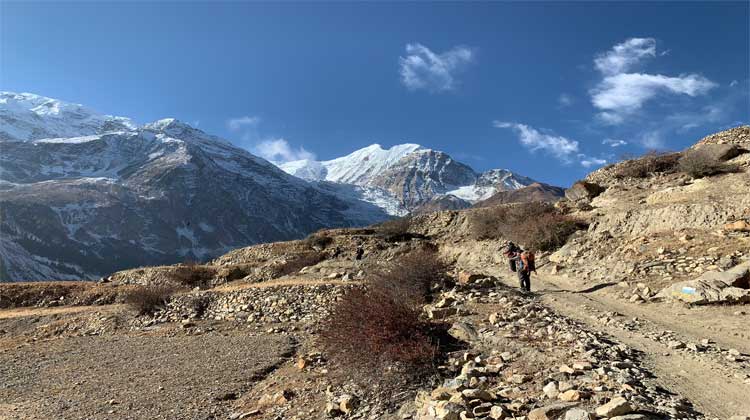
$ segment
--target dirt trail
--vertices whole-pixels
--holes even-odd
[[[104,306],[74,306],[52,307],[28,307],[9,309],[4,309],[0,310],[0,319],[6,319],[36,316],[44,316],[66,314],[72,314],[93,311],[98,311],[114,309],[122,306],[120,305],[108,305]]]
[[[612,336],[635,349],[644,352],[644,361],[649,369],[657,376],[656,382],[662,386],[680,394],[692,401],[698,409],[708,415],[726,419],[734,415],[750,415],[750,386],[733,374],[742,372],[730,362],[723,362],[707,355],[682,353],[670,350],[665,344],[647,336],[646,332],[653,332],[657,329],[675,331],[686,342],[698,342],[704,338],[709,338],[723,347],[736,348],[745,353],[750,352],[750,341],[745,337],[746,331],[740,325],[743,320],[729,318],[725,313],[729,308],[714,308],[693,312],[681,307],[662,304],[647,304],[639,305],[629,304],[611,296],[603,288],[586,293],[566,288],[565,279],[544,275],[532,277],[532,290],[540,295],[542,301],[562,314],[585,323],[593,329]],[[629,318],[637,317],[647,321],[648,331],[620,329],[597,322],[597,311],[603,313],[615,311]],[[495,273],[508,285],[517,286],[515,276],[498,268]],[[725,322],[723,329],[716,327]]]
[[[274,280],[257,283],[241,283],[237,282],[219,286],[211,290],[218,292],[224,292],[247,289],[258,288],[265,288],[291,286],[309,286],[332,285],[340,285],[361,284],[361,281],[327,280],[302,279],[294,278],[284,278],[286,279]]]

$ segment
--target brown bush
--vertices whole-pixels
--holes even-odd
[[[399,374],[394,377],[402,375],[419,375],[430,370],[433,361],[437,353],[437,348],[429,336],[428,327],[420,318],[419,307],[399,298],[394,294],[379,288],[357,288],[349,291],[337,304],[328,318],[323,322],[320,337],[320,343],[327,357],[341,370],[345,371],[350,378],[379,381],[388,381],[387,372]]]
[[[447,280],[447,276],[450,266],[441,259],[435,249],[429,248],[421,248],[403,255],[373,274],[370,279],[370,287],[379,290],[383,293],[390,293],[400,300],[413,305],[422,305],[427,299],[434,284],[442,285]]]
[[[567,216],[556,213],[548,213],[539,216],[533,219],[528,219],[513,225],[507,235],[508,239],[514,242],[524,245],[526,249],[537,251],[553,251],[563,246],[574,232],[583,228],[583,224]]]
[[[311,234],[302,241],[308,248],[321,250],[326,248],[334,242],[333,238],[321,232],[318,232]]]
[[[276,278],[299,272],[302,268],[314,265],[324,260],[325,258],[325,254],[315,251],[306,252],[296,255],[291,259],[272,268],[271,278]]]
[[[652,151],[638,158],[626,160],[617,164],[613,173],[614,177],[619,179],[626,178],[646,178],[652,176],[657,173],[667,173],[674,172],[677,167],[681,153],[669,153]]]
[[[703,152],[699,149],[684,153],[682,157],[679,158],[678,163],[679,170],[689,175],[694,178],[701,178],[714,175],[736,171],[739,168],[735,165],[725,163],[708,153]]]
[[[138,286],[128,291],[124,298],[125,303],[140,315],[150,315],[154,313],[159,309],[166,307],[169,300],[176,290],[173,286]]]
[[[499,206],[483,209],[472,214],[471,221],[472,236],[477,240],[489,239],[493,240],[504,239],[518,243],[528,249],[539,251],[551,251],[564,245],[570,235],[577,230],[582,229],[585,225],[571,218],[560,213],[551,203],[525,203],[509,206]]]
[[[217,273],[217,269],[211,266],[199,265],[195,263],[187,263],[187,264],[174,267],[168,274],[170,282],[187,287],[198,287],[202,288],[209,287],[213,279]]]
[[[381,234],[387,236],[402,236],[406,235],[410,233],[411,225],[412,222],[410,217],[406,216],[389,220],[376,225],[376,230]]]

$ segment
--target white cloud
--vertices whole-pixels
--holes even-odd
[[[227,120],[227,126],[231,131],[237,131],[243,128],[248,127],[252,127],[257,126],[260,122],[260,117],[256,116],[243,116],[241,117],[235,118]]]
[[[729,85],[730,87],[734,87],[738,85],[740,83],[736,80],[732,80]]]
[[[629,70],[643,60],[656,55],[656,41],[652,38],[630,38],[624,42],[616,45],[609,51],[599,55],[594,59],[595,66],[599,71],[606,75],[610,75],[622,73]]]
[[[558,102],[560,106],[569,106],[573,104],[574,100],[574,98],[568,94],[562,93],[558,98]]]
[[[652,38],[631,38],[620,44],[615,45],[609,52],[597,56],[594,61],[596,68],[602,73],[603,77],[596,87],[590,90],[592,104],[600,111],[597,117],[606,124],[615,125],[623,123],[629,115],[633,114],[642,108],[645,103],[660,94],[670,94],[685,95],[693,97],[704,94],[718,85],[712,81],[702,76],[695,74],[680,75],[675,77],[658,74],[634,73],[627,72],[645,59],[656,56],[656,41]]]
[[[640,139],[640,142],[645,148],[653,150],[660,150],[665,148],[665,142],[663,138],[663,133],[659,129],[654,131],[650,131],[643,134]]]
[[[559,159],[565,162],[569,162],[572,155],[577,154],[578,150],[578,142],[564,137],[551,134],[546,134],[524,124],[497,121],[493,121],[493,125],[498,128],[510,128],[517,132],[521,144],[532,151],[541,150],[548,152]]]
[[[644,103],[661,92],[683,94],[693,97],[705,93],[717,84],[701,76],[693,74],[676,77],[636,73],[624,73],[606,77],[597,87],[592,90],[592,102],[598,109],[615,111],[619,113],[631,113],[641,108]]]
[[[602,142],[602,144],[607,145],[611,147],[616,147],[623,146],[628,144],[628,142],[619,139],[605,138]]]
[[[424,89],[433,92],[443,92],[453,90],[457,84],[455,77],[457,73],[473,62],[476,54],[474,49],[463,46],[458,46],[439,54],[432,51],[427,47],[418,43],[406,44],[406,57],[399,57],[401,82],[410,90]]]
[[[585,155],[581,154],[582,155],[579,155],[580,162],[579,160],[580,165],[586,168],[589,168],[593,166],[599,166],[603,165],[607,163],[606,159],[597,158],[593,157],[589,157]]]
[[[301,146],[297,148],[292,147],[288,142],[288,141],[282,138],[277,138],[275,139],[268,139],[261,142],[252,147],[251,151],[255,154],[265,159],[275,163],[284,163],[298,160],[307,159],[314,160],[316,156],[312,153],[307,151]]]

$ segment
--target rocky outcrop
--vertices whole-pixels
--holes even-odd
[[[670,298],[697,305],[715,303],[737,303],[750,302],[750,262],[746,262],[723,272],[713,271],[708,271],[694,280],[675,283],[659,292],[656,297],[661,298]]]

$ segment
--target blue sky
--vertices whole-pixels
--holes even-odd
[[[128,116],[141,123],[172,116],[259,153],[280,160],[314,156],[320,159],[334,158],[375,142],[387,146],[409,141],[445,151],[479,170],[504,167],[548,183],[567,185],[604,162],[651,149],[682,149],[706,134],[750,121],[749,86],[750,43],[748,2],[632,3],[268,3],[216,2],[41,3],[0,1],[0,89],[30,92],[84,104],[107,114]]]

